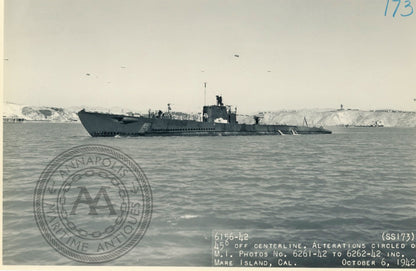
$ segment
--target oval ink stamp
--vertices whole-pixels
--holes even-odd
[[[152,212],[152,195],[151,188],[144,173],[138,164],[131,158],[117,149],[102,145],[82,145],[68,150],[54,158],[43,171],[37,183],[34,194],[34,214],[37,225],[45,240],[57,251],[68,258],[77,261],[87,263],[94,263],[107,262],[120,257],[135,247],[143,237],[150,223]]]

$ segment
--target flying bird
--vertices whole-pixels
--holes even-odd
[[[234,58],[235,57],[239,58],[239,55],[238,54],[234,54]]]
[[[90,73],[86,73],[87,77],[88,76],[92,75]]]

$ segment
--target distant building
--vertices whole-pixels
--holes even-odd
[[[14,123],[19,122],[23,122],[24,120],[24,118],[14,117],[9,117],[3,116],[3,122],[10,122]]]

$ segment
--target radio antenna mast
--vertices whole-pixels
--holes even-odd
[[[208,83],[204,82],[204,106],[206,106],[206,84]]]

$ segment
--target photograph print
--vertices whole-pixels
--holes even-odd
[[[415,87],[416,57],[416,0],[333,1],[327,0],[133,0],[120,1],[112,0],[4,0],[3,111],[2,267],[31,266],[127,266],[313,268],[416,268],[416,94]]]

